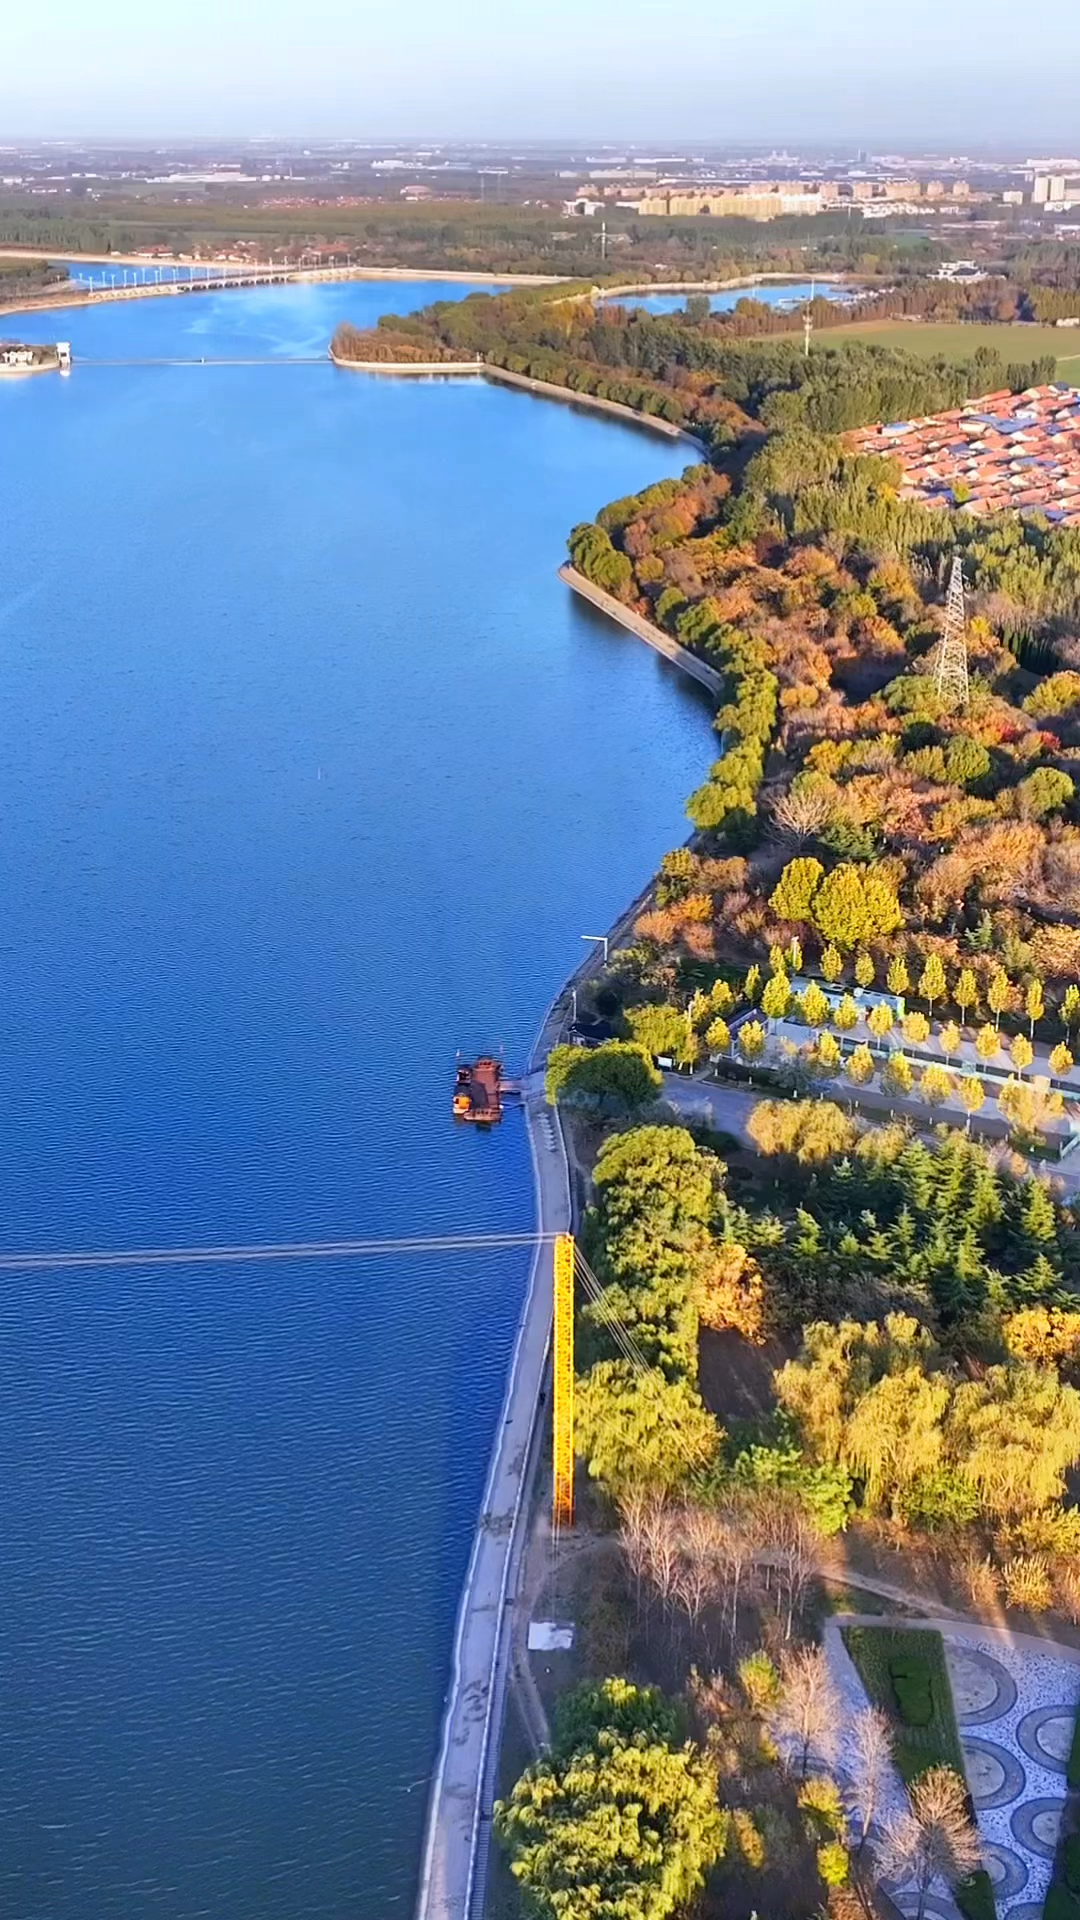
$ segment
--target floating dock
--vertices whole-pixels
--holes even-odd
[[[452,1106],[454,1117],[462,1120],[490,1124],[500,1121],[503,1114],[503,1079],[501,1062],[493,1057],[483,1055],[473,1063],[459,1063],[456,1075]]]

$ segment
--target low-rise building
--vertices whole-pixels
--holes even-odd
[[[891,456],[901,464],[900,496],[930,506],[956,507],[979,517],[1006,509],[1042,513],[1051,523],[1080,526],[1080,390],[1060,382],[1025,390],[1021,395],[1002,390],[937,415],[860,429],[845,438],[855,452]]]

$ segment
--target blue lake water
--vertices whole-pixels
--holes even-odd
[[[718,292],[710,295],[710,309],[715,312],[731,311],[741,299],[751,299],[767,306],[795,309],[805,304],[812,294],[824,299],[837,300],[850,297],[850,290],[842,285],[824,282],[794,281],[781,283],[771,283]],[[615,303],[656,314],[665,314],[684,310],[688,297],[686,293],[620,297]]]
[[[555,576],[568,528],[610,498],[677,470],[693,455],[642,430],[479,382],[380,380],[317,366],[76,367],[72,374],[0,383],[0,1060],[4,1246],[22,1249],[107,1248],[530,1228],[534,1197],[520,1116],[486,1137],[447,1117],[455,1049],[500,1044],[517,1064],[563,976],[685,830],[681,804],[713,751],[707,706],[665,663],[574,601]],[[0,1274],[0,1905],[19,1920],[383,1920],[410,1912],[456,1607],[526,1274],[522,1255]],[[335,325],[463,289],[352,284],[131,302],[63,315],[77,357],[320,352]],[[56,314],[19,317],[20,334],[55,337]]]

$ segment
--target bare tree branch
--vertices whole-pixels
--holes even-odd
[[[950,1888],[981,1865],[978,1837],[969,1819],[965,1786],[954,1770],[938,1767],[921,1774],[910,1786],[910,1807],[887,1823],[878,1853],[879,1870],[891,1877],[914,1880],[918,1898],[916,1920],[923,1920],[931,1883],[939,1876]]]

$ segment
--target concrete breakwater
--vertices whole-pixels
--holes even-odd
[[[670,439],[682,439],[703,457],[708,453],[703,443],[678,425],[612,400],[524,375],[478,358],[467,361],[422,362],[358,361],[339,356],[330,348],[329,356],[334,365],[347,371],[403,377],[480,377],[536,394],[618,417],[658,432]]]
[[[573,590],[705,687],[719,699],[725,689],[723,676],[658,627],[588,580],[567,562],[559,568],[559,577]]]
[[[400,377],[460,377],[464,376],[477,377],[484,375],[488,370],[480,358],[464,361],[398,362],[394,361],[360,361],[338,355],[330,348],[328,357],[337,368],[352,372]]]
[[[619,417],[656,431],[671,439],[683,439],[703,457],[708,453],[704,443],[681,427],[657,416],[644,413],[625,404],[533,378],[486,362],[483,369],[487,378],[531,392]]]

